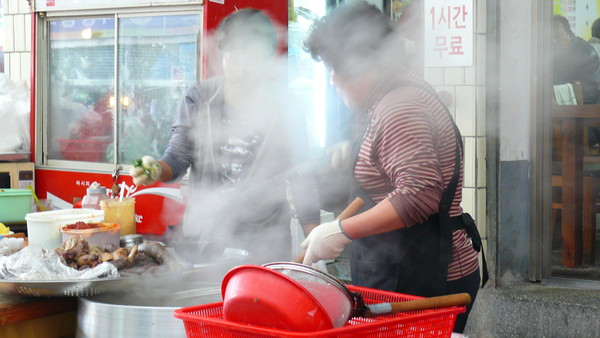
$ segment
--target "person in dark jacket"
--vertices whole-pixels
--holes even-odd
[[[593,23],[591,29],[591,36],[589,40],[588,38],[588,41],[595,49],[599,56],[600,56],[600,18],[597,18]]]
[[[168,182],[182,177],[190,169],[189,194],[182,238],[174,241],[174,248],[180,242],[188,246],[201,248],[213,241],[223,250],[223,246],[245,250],[260,263],[278,260],[290,260],[292,251],[290,221],[294,212],[303,226],[319,223],[320,214],[315,181],[294,168],[299,167],[307,157],[306,125],[302,114],[296,114],[291,108],[282,65],[277,56],[277,33],[270,18],[258,9],[245,8],[236,11],[223,19],[216,31],[216,44],[222,58],[223,75],[200,81],[188,89],[178,106],[172,128],[172,135],[164,156],[158,160],[142,157],[142,166],[131,169],[135,184],[150,185],[158,181]]]
[[[553,38],[554,42],[553,61],[553,83],[556,85],[569,83],[580,82],[582,87],[584,104],[594,104],[598,103],[600,92],[600,59],[597,52],[590,43],[579,37],[575,36],[570,27],[568,20],[564,17],[556,14],[553,21]]]

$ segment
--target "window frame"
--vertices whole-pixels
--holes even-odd
[[[114,18],[115,31],[114,44],[113,95],[118,103],[119,97],[119,23],[121,19],[126,18],[157,16],[198,15],[198,26],[199,34],[201,34],[203,23],[202,9],[196,5],[185,5],[183,6],[163,6],[136,8],[87,10],[83,11],[63,11],[41,13],[36,18],[37,36],[35,50],[36,69],[35,114],[35,163],[39,168],[72,171],[99,172],[111,173],[118,168],[129,168],[131,164],[117,161],[117,153],[120,141],[119,136],[120,111],[115,107],[113,123],[113,151],[115,155],[112,162],[91,162],[49,159],[48,153],[50,120],[49,113],[49,106],[50,80],[49,76],[50,58],[50,22],[64,20],[77,20],[108,17]],[[194,75],[195,81],[199,79],[201,63],[198,54],[195,63],[196,71]],[[202,43],[197,39],[196,44]]]

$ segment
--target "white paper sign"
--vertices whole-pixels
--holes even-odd
[[[473,38],[474,34],[473,25],[474,19],[473,0],[424,0],[424,27],[425,65],[428,67],[446,67],[473,66]]]

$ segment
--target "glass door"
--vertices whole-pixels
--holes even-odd
[[[196,80],[197,40],[200,28],[200,13],[174,13],[169,15],[160,14],[112,15],[76,18],[56,18],[48,21],[48,85],[46,89],[48,101],[45,124],[48,134],[45,145],[46,164],[65,166],[73,166],[68,161],[116,164],[129,164],[133,159],[143,155],[159,156],[165,149],[175,108],[186,87]]]
[[[600,6],[597,1],[576,0],[578,1],[554,0],[552,30],[552,86],[552,179],[551,236],[551,276],[584,279],[600,280],[600,254],[598,218],[600,183],[600,125],[597,121],[600,117],[600,57],[595,49],[592,34],[594,22],[600,17]]]

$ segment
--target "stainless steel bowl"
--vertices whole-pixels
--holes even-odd
[[[144,241],[143,236],[140,234],[129,234],[120,237],[120,246],[130,248],[136,245],[142,244]]]

